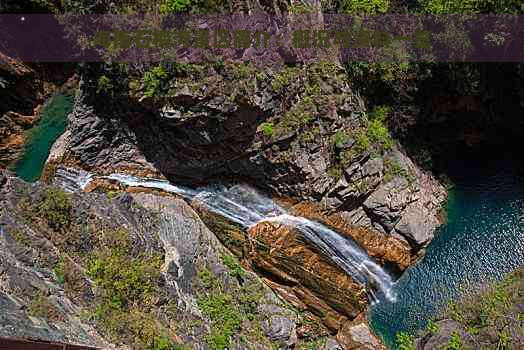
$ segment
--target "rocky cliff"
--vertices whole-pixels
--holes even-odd
[[[352,90],[341,68],[335,65],[315,64],[262,72],[251,65],[227,65],[219,67],[210,65],[184,67],[184,72],[175,71],[170,79],[163,81],[165,94],[150,97],[143,93],[146,84],[137,72],[124,74],[113,67],[87,67],[81,76],[80,92],[69,120],[68,130],[55,145],[48,166],[51,170],[73,168],[100,174],[121,172],[169,179],[171,182],[193,186],[209,183],[246,182],[272,194],[295,214],[322,222],[356,241],[375,259],[394,273],[400,273],[416,260],[440,223],[439,212],[446,191],[434,178],[414,165],[387,132],[383,123],[386,111],[376,107],[368,112],[359,94]],[[316,339],[330,336],[344,349],[381,348],[367,328],[364,315],[367,299],[364,288],[296,234],[292,227],[262,224],[246,231],[192,203],[206,224],[237,257],[246,269],[256,272],[277,295],[314,320],[316,326],[294,326],[297,339]],[[139,191],[106,181],[90,184],[89,191]],[[109,77],[113,91],[100,89],[101,76]],[[127,91],[116,90],[117,84],[131,86]],[[281,344],[294,344],[290,334]],[[55,179],[60,184],[61,173],[57,172]],[[112,100],[109,106],[104,99]]]
[[[340,345],[315,315],[303,308],[296,308],[278,298],[256,275],[243,269],[236,259],[217,239],[186,202],[176,197],[146,193],[107,195],[103,193],[71,193],[39,183],[27,184],[7,173],[2,173],[0,194],[1,222],[0,298],[4,311],[0,319],[0,336],[30,338],[74,343],[108,348],[167,349],[169,345],[177,349],[247,349],[290,348],[296,346],[314,346],[325,349],[339,349]],[[361,320],[346,325],[340,341],[347,348],[358,348],[362,341],[380,347]]]
[[[166,93],[160,97],[129,96],[140,92],[125,90],[125,97],[116,99],[110,108],[98,98],[95,90],[101,73],[90,71],[83,76],[81,92],[71,116],[64,162],[105,173],[120,171],[163,176],[176,183],[196,184],[231,180],[251,183],[275,195],[319,202],[326,213],[336,212],[350,224],[367,227],[409,243],[416,252],[431,239],[434,229],[439,224],[438,212],[445,195],[444,187],[412,163],[388,134],[382,121],[386,112],[379,109],[367,111],[358,93],[352,90],[341,69],[334,64],[320,64],[262,72],[248,65],[227,65],[218,69],[209,65],[187,67],[183,77],[175,75],[166,81]],[[141,84],[137,77],[128,75],[118,78],[129,83]]]

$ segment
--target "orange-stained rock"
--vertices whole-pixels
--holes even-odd
[[[348,224],[340,214],[336,213],[328,216],[324,215],[321,208],[318,204],[303,202],[292,207],[291,210],[294,214],[308,218],[325,224],[350,237],[366,249],[369,255],[377,260],[380,264],[392,264],[396,266],[402,271],[406,269],[415,259],[408,244],[391,235],[387,235],[374,230],[363,227],[359,227]]]
[[[251,267],[274,282],[285,286],[288,294],[292,292],[296,298],[306,305],[307,310],[318,316],[331,331],[336,332],[347,319],[353,319],[364,309],[367,302],[363,287],[355,282],[343,271],[329,261],[315,248],[305,243],[296,228],[276,223],[262,222],[249,230],[249,251],[245,258]]]

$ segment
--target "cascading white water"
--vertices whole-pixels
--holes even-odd
[[[250,187],[243,185],[235,185],[229,187],[218,185],[195,189],[174,185],[164,180],[138,177],[125,174],[112,174],[98,178],[117,181],[126,186],[160,189],[164,191],[181,195],[189,199],[195,199],[207,206],[209,210],[226,218],[248,229],[263,221],[270,221],[292,226],[298,229],[311,244],[315,245],[326,257],[330,259],[359,283],[364,284],[372,302],[379,302],[383,297],[391,301],[395,301],[396,297],[392,287],[394,283],[390,275],[366,253],[357,243],[322,224],[305,218],[291,215],[269,198],[262,195]],[[94,180],[90,176],[88,181]]]

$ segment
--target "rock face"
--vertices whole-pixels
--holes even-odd
[[[262,75],[248,66],[244,70],[227,64],[220,72],[210,66],[199,67],[205,72],[196,79],[190,76],[172,78],[168,96],[154,99],[131,96],[117,100],[110,110],[100,103],[95,92],[98,71],[91,66],[83,73],[80,89],[66,134],[55,151],[67,166],[99,173],[121,172],[167,178],[173,182],[194,185],[211,182],[244,181],[298,204],[288,208],[293,213],[322,222],[355,240],[379,263],[400,274],[417,259],[419,250],[429,242],[439,222],[438,213],[447,193],[439,183],[412,163],[393,140],[374,138],[362,99],[351,89],[339,67],[321,64],[266,72]],[[224,219],[206,212],[193,203],[205,223],[248,269],[255,271],[282,298],[306,314],[318,325],[313,328],[276,315],[264,321],[262,327],[271,340],[285,347],[310,336],[331,336],[343,349],[380,348],[380,344],[361,320],[367,303],[363,288],[298,236],[294,228],[265,223],[244,232]],[[192,243],[187,240],[181,253],[172,253],[172,262],[167,269],[186,278],[183,258],[192,256]]]
[[[303,343],[296,331],[305,325],[304,315],[288,308],[256,275],[241,268],[188,204],[178,198],[147,193],[122,194],[112,199],[103,194],[78,192],[66,194],[55,188],[38,183],[30,185],[8,174],[2,174],[4,180],[0,192],[0,301],[4,311],[0,317],[0,335],[68,342],[110,348],[126,345],[139,349],[149,348],[157,330],[171,342],[191,346],[195,349],[205,349],[211,342],[225,339],[230,349],[269,349],[272,344],[279,344],[282,349]],[[112,285],[98,269],[109,264],[112,258],[119,261],[118,271],[126,271],[126,257],[121,255],[128,243],[131,261],[155,271],[144,270],[143,274],[153,276],[150,285],[153,308],[139,298],[141,310],[125,304],[120,306],[126,310],[125,327],[115,336],[108,314],[104,313],[104,291]],[[105,263],[96,269],[92,263],[102,258]],[[126,274],[117,277],[125,287]],[[142,290],[139,283],[132,290]],[[230,316],[222,320],[224,312]],[[134,320],[135,313],[142,316]]]
[[[254,271],[280,296],[297,309],[309,314],[312,320],[319,323],[316,329],[303,326],[297,328],[297,335],[307,336],[313,334],[333,337],[324,344],[327,349],[358,349],[364,339],[372,345],[371,349],[382,349],[380,342],[371,332],[364,320],[364,315],[367,304],[366,292],[361,284],[357,283],[346,273],[335,265],[320,251],[306,242],[302,233],[293,227],[272,222],[262,222],[253,227],[247,232],[243,232],[234,225],[208,211],[196,202],[192,204],[197,208],[200,215],[218,236],[236,255],[241,257],[242,263]],[[317,213],[308,205],[306,210],[303,205],[298,205],[291,211],[313,219],[318,219]],[[277,330],[290,329],[276,319],[273,333],[278,334]],[[351,327],[358,324],[367,330],[366,336]],[[325,218],[324,223],[329,225],[330,220]],[[338,232],[349,233],[347,228]],[[408,262],[410,256],[408,251],[407,256]]]
[[[175,182],[193,184],[228,179],[241,179],[278,195],[320,202],[327,213],[339,212],[349,223],[378,231],[385,235],[407,240],[415,251],[429,242],[439,221],[438,214],[446,191],[437,181],[414,165],[397,146],[385,149],[381,142],[367,136],[371,127],[365,117],[366,111],[361,98],[351,90],[340,69],[334,65],[319,64],[268,72],[262,76],[254,69],[228,65],[219,73],[209,66],[204,66],[205,75],[199,76],[198,81],[187,78],[172,79],[169,94],[160,100],[117,100],[110,110],[98,102],[94,90],[96,73],[91,68],[83,76],[80,96],[70,117],[69,135],[66,144],[65,162],[100,172],[122,171],[132,173],[161,175]],[[364,148],[362,138],[371,143]]]
[[[33,125],[37,120],[35,107],[42,102],[42,96],[39,90],[41,89],[35,81],[36,72],[22,63],[12,64],[2,63],[0,66],[0,98],[2,101],[0,108],[0,167],[5,167],[15,159],[23,143],[23,135],[24,131]],[[2,59],[8,57],[0,56]]]
[[[338,331],[347,319],[354,319],[365,307],[366,302],[363,287],[352,280],[348,275],[328,261],[318,252],[303,242],[300,234],[293,228],[272,223],[263,222],[251,229],[248,235],[252,243],[247,254],[247,258],[252,268],[272,280],[277,281],[285,294],[294,296],[289,298],[296,301],[296,307],[309,308],[311,312],[320,315],[326,325],[334,332]],[[264,246],[263,250],[260,246]]]

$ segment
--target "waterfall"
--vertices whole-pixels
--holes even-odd
[[[177,194],[192,200],[197,200],[205,205],[209,210],[234,222],[247,229],[265,221],[276,222],[294,227],[302,233],[304,238],[317,247],[323,254],[351,276],[355,280],[365,286],[372,303],[378,302],[384,298],[390,301],[396,301],[396,296],[393,287],[394,282],[389,274],[368,255],[365,250],[350,238],[342,235],[322,224],[302,217],[290,215],[287,211],[268,198],[248,186],[242,185],[227,186],[217,185],[195,189],[174,185],[165,180],[154,179],[116,173],[108,176],[100,176],[99,178],[117,181],[124,185],[128,186],[158,189]],[[89,177],[90,182],[95,177]]]

